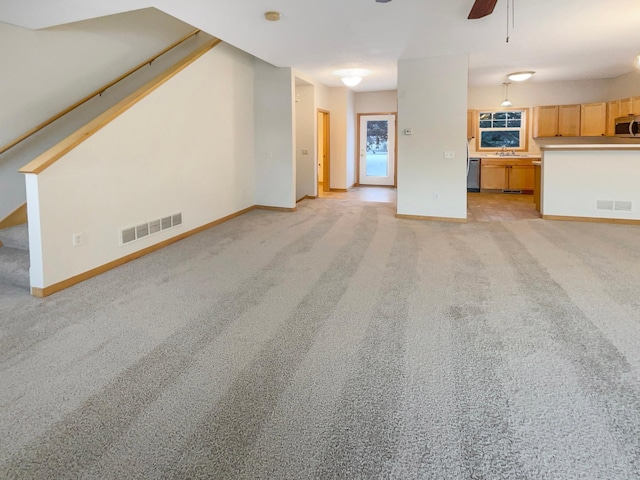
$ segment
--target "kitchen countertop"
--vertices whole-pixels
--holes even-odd
[[[508,155],[488,154],[484,154],[478,153],[480,154],[472,155],[472,157],[477,158],[505,159],[530,159],[534,158],[538,159],[542,157],[539,155],[520,154],[518,155]]]
[[[636,145],[632,144],[574,144],[572,145],[549,145],[540,147],[542,151],[580,150],[640,150],[640,144]]]

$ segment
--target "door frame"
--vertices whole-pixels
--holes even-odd
[[[394,115],[395,131],[394,154],[394,177],[392,186],[385,186],[389,188],[397,188],[397,181],[398,137],[398,129],[397,112],[374,112],[370,113],[357,113],[357,125],[356,160],[356,185],[360,186],[360,139],[361,137],[360,132],[361,116],[384,115]]]
[[[323,192],[330,192],[330,117],[330,112],[326,110],[317,108],[316,118],[318,113],[322,114],[323,126],[322,124],[323,136],[323,150],[325,157],[323,161]],[[318,166],[316,165],[315,170],[317,175]],[[315,184],[317,189],[318,180]],[[316,147],[316,159],[317,157],[317,149]],[[317,134],[317,128],[316,130],[316,136]]]

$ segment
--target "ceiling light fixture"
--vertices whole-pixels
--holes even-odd
[[[517,82],[525,81],[531,78],[535,73],[534,71],[524,71],[520,72],[516,72],[508,74],[507,77],[509,80]]]
[[[349,87],[353,87],[357,85],[361,82],[363,77],[369,74],[370,72],[369,70],[361,69],[345,69],[343,70],[338,70],[333,72],[333,74],[339,76],[344,85]]]
[[[341,78],[341,80],[346,86],[353,87],[357,85],[362,81],[362,77],[361,77],[353,75],[351,76],[346,76]]]
[[[511,106],[513,105],[511,101],[508,98],[508,84],[509,86],[510,82],[504,82],[503,85],[505,85],[505,99],[501,104],[501,106],[506,107]]]
[[[639,56],[638,54],[637,59],[640,66],[640,55]]]
[[[266,11],[264,15],[266,20],[271,21],[275,21],[273,22],[280,20],[281,16],[280,12],[274,11]]]

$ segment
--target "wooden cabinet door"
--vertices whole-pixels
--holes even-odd
[[[508,189],[511,190],[534,191],[535,172],[533,165],[513,165],[509,167],[509,184]]]
[[[604,101],[600,103],[581,104],[580,125],[580,136],[604,136],[606,132],[607,118],[607,105]]]
[[[623,99],[619,100],[619,117],[631,115],[633,114],[632,109],[632,99],[630,98],[625,98],[627,99]]]
[[[503,165],[481,165],[481,189],[490,189],[503,190],[507,189],[507,167]]]
[[[611,101],[607,103],[607,113],[606,136],[615,136],[615,118],[620,117],[619,110],[619,100],[614,100],[616,101]]]
[[[558,136],[579,136],[580,132],[580,105],[560,105],[558,112]]]
[[[476,112],[475,110],[468,110],[467,113],[467,139],[470,139],[475,137],[476,135],[475,130],[476,130],[475,126]]]
[[[631,111],[632,111],[634,115],[640,115],[640,97],[634,97],[632,98],[631,99]]]
[[[557,135],[558,131],[558,106],[540,106],[534,108],[534,114],[533,137],[553,137]]]

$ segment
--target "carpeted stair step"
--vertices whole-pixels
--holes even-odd
[[[0,230],[0,241],[4,247],[6,247],[24,250],[29,250],[28,227],[26,223]]]
[[[16,285],[30,287],[29,270],[30,265],[29,252],[26,250],[17,248],[5,247],[0,247],[0,283],[8,283]]]

